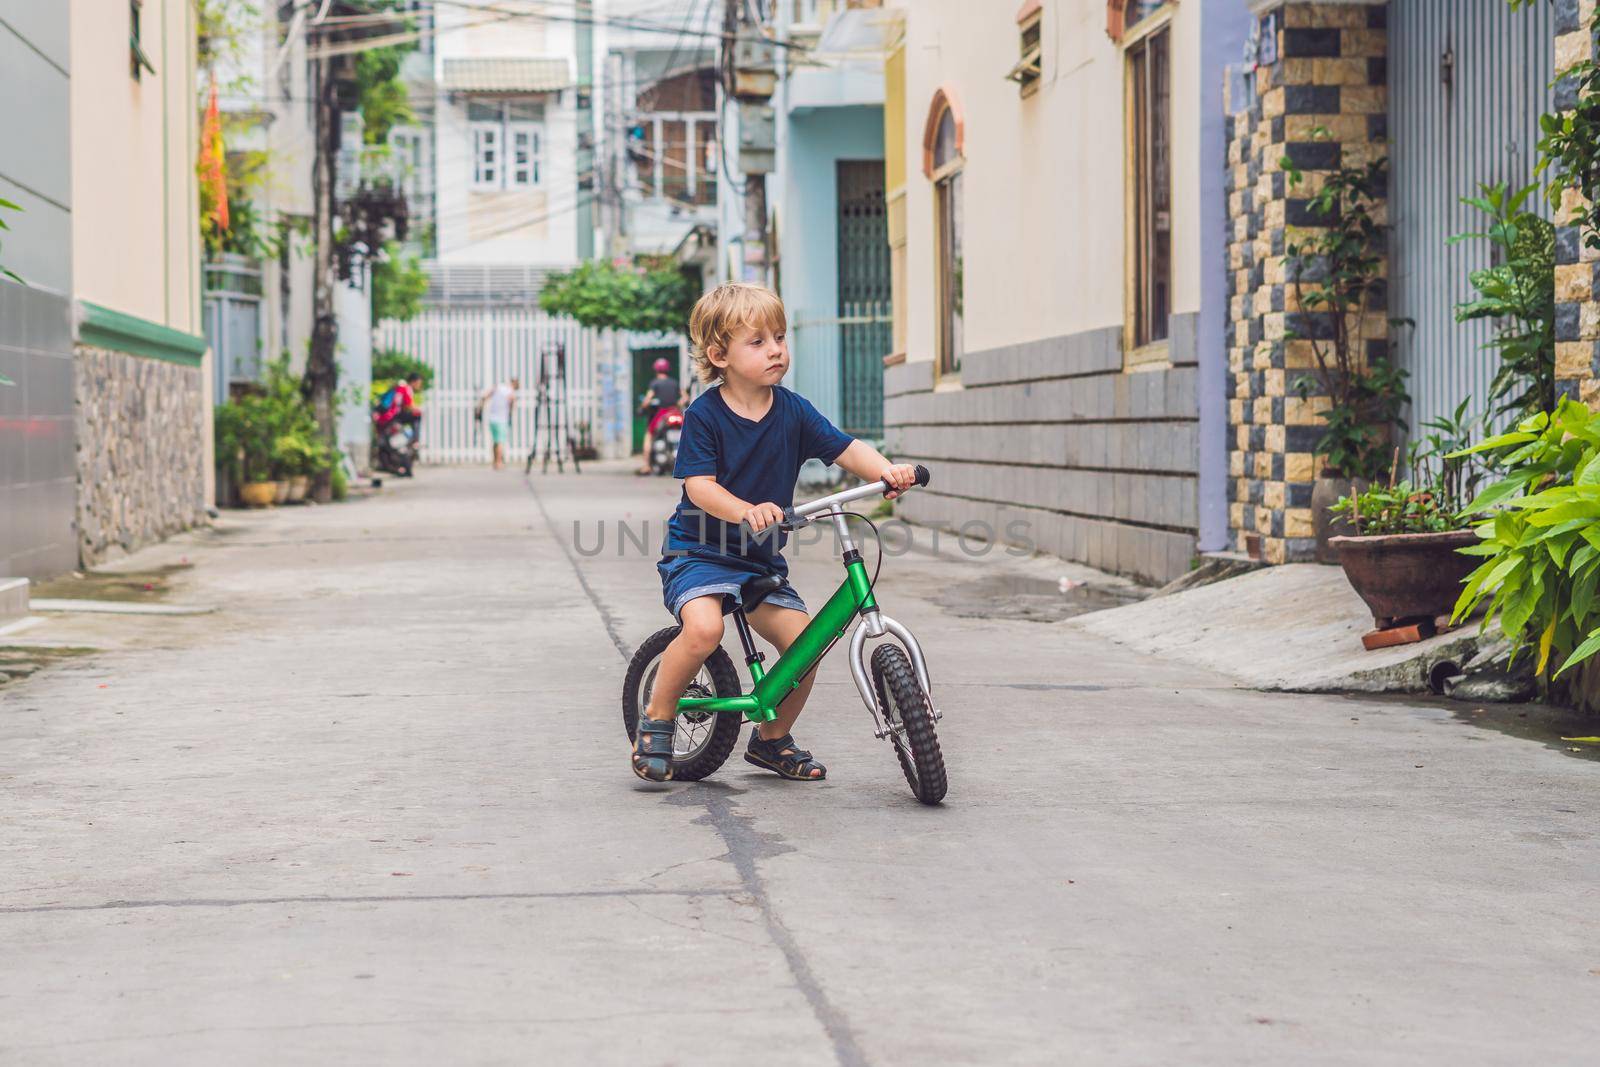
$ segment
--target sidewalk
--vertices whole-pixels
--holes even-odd
[[[174,580],[172,601],[218,604],[214,615],[53,617],[25,637],[99,647],[0,690],[0,941],[0,1063],[496,1064],[979,1064],[1586,1063],[1600,1024],[1574,1007],[1593,993],[1597,923],[1587,903],[1600,851],[1587,806],[1600,765],[1484,728],[1431,703],[1252,692],[1211,671],[1113,644],[1071,624],[974,617],[947,591],[1010,576],[1041,580],[1048,562],[907,555],[885,561],[878,598],[929,650],[952,789],[940,809],[912,801],[887,744],[875,740],[838,651],[825,663],[796,737],[830,767],[825,784],[785,784],[734,759],[707,783],[647,787],[629,774],[617,700],[627,653],[667,620],[650,554],[577,551],[574,523],[666,517],[677,484],[589,466],[581,477],[424,468],[415,483],[359,504],[228,516],[220,530],[139,554],[127,567],[194,562]],[[818,551],[795,562],[794,583],[814,604],[837,582],[837,565]]]

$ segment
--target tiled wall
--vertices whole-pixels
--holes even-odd
[[[1575,190],[1569,190],[1558,213],[1556,243],[1556,375],[1562,390],[1592,407],[1600,407],[1600,271],[1595,270],[1600,250],[1585,246],[1585,238],[1593,238],[1574,225],[1564,225],[1580,200]],[[1594,0],[1558,0],[1556,7],[1555,69],[1559,73],[1595,56],[1595,43],[1589,26],[1595,10]],[[1566,77],[1556,83],[1556,108],[1569,109],[1576,104],[1576,80]]]
[[[41,577],[73,569],[78,560],[74,515],[76,489],[72,326],[69,300],[48,291],[0,281],[0,375],[13,384],[0,384],[0,577]]]
[[[1258,66],[1250,99],[1229,101],[1229,214],[1233,228],[1230,245],[1229,422],[1233,437],[1230,454],[1230,526],[1237,548],[1243,551],[1252,535],[1259,536],[1263,556],[1273,564],[1309,559],[1314,551],[1310,492],[1317,474],[1314,449],[1322,434],[1323,395],[1298,396],[1294,384],[1315,366],[1309,336],[1327,336],[1326,314],[1302,312],[1297,303],[1297,286],[1286,276],[1285,245],[1310,233],[1318,220],[1305,206],[1326,173],[1340,164],[1360,165],[1382,151],[1386,133],[1386,6],[1360,3],[1288,3],[1262,16],[1262,27],[1274,30],[1265,57],[1276,61]],[[1381,305],[1370,318],[1367,357],[1385,352],[1387,327]],[[1286,155],[1306,175],[1300,187],[1290,188],[1281,161]],[[1318,127],[1328,130],[1328,138],[1312,135]]]
[[[1045,552],[1150,581],[1164,582],[1187,572],[1196,550],[1198,441],[1194,315],[1176,315],[1171,322],[1172,367],[1124,374],[1120,326],[963,355],[960,390],[933,391],[930,361],[910,362],[888,368],[885,375],[885,421],[890,453],[896,459],[927,464],[935,475],[928,491],[906,495],[897,513],[913,522],[958,527],[975,520],[1002,534],[1014,522],[1028,543]]]

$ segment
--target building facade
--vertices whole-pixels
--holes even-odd
[[[775,55],[779,76],[773,100],[777,168],[768,180],[774,238],[773,277],[788,307],[794,363],[791,383],[848,434],[875,440],[883,438],[882,358],[891,351],[888,221],[885,195],[884,56],[900,25],[896,15],[876,4],[821,3],[776,7],[774,33],[785,45]]]
[[[213,484],[211,370],[201,324],[201,261],[195,162],[198,137],[195,15],[187,0],[144,0],[106,15],[106,6],[96,0],[71,0],[72,287],[76,301],[75,368],[78,555],[87,565],[202,522]]]
[[[1221,317],[1207,319],[1208,298],[1222,287],[1221,136],[1208,140],[1207,100],[1219,101],[1224,67],[1240,53],[1248,20],[1242,0],[1036,2],[1003,12],[998,5],[921,1],[901,6],[904,27],[887,61],[886,139],[895,144],[886,175],[895,300],[894,346],[884,377],[886,434],[895,454],[938,471],[929,491],[906,498],[902,513],[915,521],[963,527],[1152,582],[1184,574],[1201,548],[1221,548],[1225,538]]]
[[[1495,183],[1518,189],[1534,182],[1541,115],[1570,105],[1571,82],[1552,90],[1555,73],[1587,55],[1589,3],[1565,2],[1514,10],[1498,0],[1353,0],[1339,3],[1260,0],[1252,6],[1252,51],[1229,81],[1227,141],[1230,221],[1228,314],[1229,530],[1232,547],[1277,564],[1312,559],[1315,548],[1312,497],[1323,468],[1318,452],[1328,400],[1318,388],[1298,389],[1315,364],[1314,343],[1331,337],[1327,313],[1304,309],[1287,255],[1290,245],[1316,233],[1325,221],[1308,213],[1308,199],[1335,168],[1386,159],[1390,178],[1374,214],[1386,229],[1376,313],[1367,320],[1361,359],[1387,358],[1409,373],[1407,424],[1413,440],[1430,432],[1429,424],[1466,401],[1470,416],[1482,414],[1500,361],[1487,342],[1492,324],[1456,322],[1456,307],[1474,298],[1471,272],[1492,265],[1486,242],[1454,243],[1452,236],[1485,229],[1486,219],[1465,201]],[[1582,250],[1578,234],[1536,194],[1528,205],[1556,222],[1556,372],[1567,391],[1594,403],[1593,372],[1600,322],[1593,299],[1592,250]],[[1299,185],[1289,181],[1286,162],[1305,175]]]

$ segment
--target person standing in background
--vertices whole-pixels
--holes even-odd
[[[514,410],[520,385],[520,378],[513,376],[507,381],[498,383],[485,392],[480,399],[479,406],[488,426],[492,448],[492,468],[497,471],[504,466],[505,447],[509,437],[509,423]]]

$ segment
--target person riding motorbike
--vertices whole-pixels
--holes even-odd
[[[639,408],[640,414],[649,414],[650,418],[645,435],[643,453],[643,465],[635,472],[640,475],[651,475],[650,459],[653,449],[653,439],[663,419],[672,411],[681,411],[688,403],[688,395],[677,379],[671,376],[672,364],[667,358],[657,358],[653,364],[655,376],[650,383]]]
[[[419,374],[414,374],[409,379],[398,382],[387,391],[379,401],[373,416],[375,430],[380,433],[387,433],[397,426],[402,427],[414,444],[419,437],[422,412],[416,397],[423,387],[425,379]]]
[[[422,376],[418,374],[398,382],[385,392],[376,405],[372,416],[374,428],[373,441],[377,467],[405,477],[410,477],[419,450],[420,424],[422,413],[417,397],[424,384]],[[404,444],[399,446],[391,440],[398,435]]]

